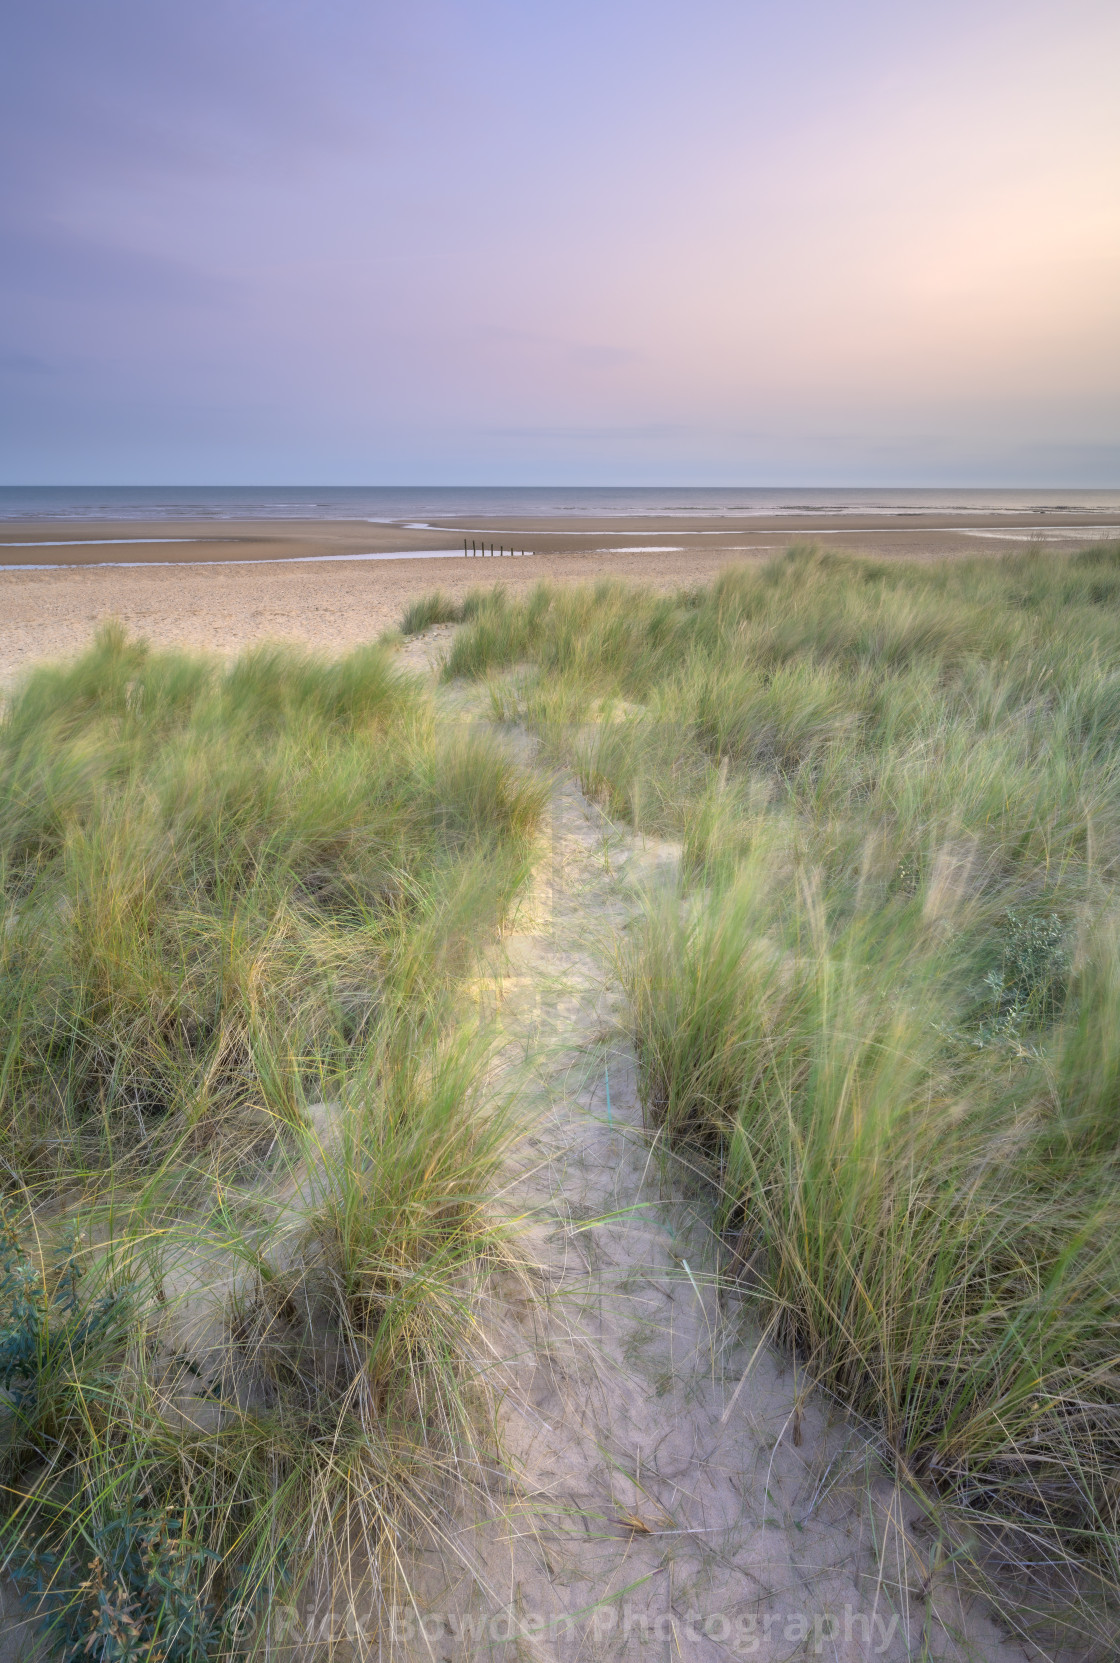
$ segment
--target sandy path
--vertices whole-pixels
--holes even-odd
[[[1048,1655],[1014,1640],[981,1602],[964,1594],[926,1522],[922,1501],[894,1484],[865,1436],[819,1398],[759,1335],[748,1311],[718,1295],[706,1197],[649,1141],[637,1096],[634,1062],[610,957],[646,885],[671,880],[677,852],[613,827],[567,778],[554,782],[548,854],[533,899],[508,943],[501,1012],[510,1056],[532,1060],[518,1078],[530,1135],[528,1175],[518,1187],[541,1300],[499,1302],[492,1319],[501,1434],[514,1476],[512,1500],[501,1511],[473,1508],[460,1518],[459,1553],[430,1556],[418,1578],[416,1609],[402,1612],[399,1632],[416,1657],[536,1656],[563,1659],[770,1659],[969,1658],[1005,1663]],[[455,688],[440,695],[460,711],[480,707],[473,692]],[[526,761],[533,747],[522,734],[516,740]],[[425,648],[417,642],[406,655],[418,664]]]

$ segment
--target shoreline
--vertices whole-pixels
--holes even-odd
[[[0,522],[0,574],[50,568],[62,573],[93,566],[131,568],[270,564],[462,559],[465,545],[471,539],[521,549],[537,558],[590,557],[607,567],[628,556],[698,558],[703,564],[711,554],[739,557],[770,553],[794,541],[821,538],[831,547],[892,558],[926,558],[975,552],[977,540],[1013,548],[1032,538],[1066,547],[1080,535],[1091,541],[1120,535],[1120,513],[1099,508],[1034,512],[1004,510],[963,513],[866,512],[711,515],[698,518],[658,514],[602,515],[598,522],[573,526],[568,517],[481,517],[470,525],[450,519],[375,523],[365,519],[211,520],[160,518],[156,520],[23,519]],[[35,560],[35,550],[67,550],[65,559]],[[104,550],[128,548],[127,560],[107,559]]]
[[[6,562],[2,551],[67,548],[148,547],[201,544],[208,549],[222,543],[241,543],[237,538],[100,538],[6,542],[0,536],[0,571],[69,571],[83,569],[246,565],[435,559],[528,558],[536,553],[529,549],[436,549],[402,549],[325,553],[301,552],[290,554],[267,552],[218,558],[186,555],[179,560],[161,556],[138,560],[77,559],[48,562]],[[1010,523],[982,527],[956,525],[917,527],[907,525],[817,526],[795,535],[834,537],[894,535],[918,530],[958,537],[991,539],[1011,543],[1037,542],[1044,545],[1070,546],[1082,537],[1089,541],[1120,540],[1120,523],[1047,523],[1041,525]],[[591,553],[599,556],[679,554],[688,551],[684,543],[570,549],[555,552]],[[706,529],[677,535],[726,538],[728,533]],[[549,538],[564,536],[589,538],[589,533],[549,530]],[[753,546],[723,544],[728,553],[752,553]],[[780,532],[770,530],[738,533],[757,536],[781,540]],[[865,552],[875,553],[878,545],[872,545]],[[651,534],[633,531],[634,536]]]
[[[554,521],[525,521],[487,527],[487,539],[532,550],[532,558],[463,559],[461,534],[454,548],[432,549],[443,539],[429,531],[366,522],[158,523],[159,538],[173,531],[199,540],[188,545],[194,558],[167,560],[167,545],[156,537],[157,526],[124,522],[118,534],[129,539],[129,561],[104,561],[107,539],[119,529],[107,521],[95,525],[58,521],[0,527],[0,562],[5,548],[29,541],[36,547],[58,542],[63,522],[79,533],[75,540],[98,558],[42,566],[25,561],[0,568],[0,685],[8,685],[36,661],[71,658],[86,646],[98,626],[114,618],[155,644],[231,655],[262,641],[293,641],[311,650],[333,654],[375,639],[397,625],[408,603],[437,587],[459,601],[474,587],[501,582],[512,594],[542,581],[563,586],[613,577],[665,591],[710,582],[727,565],[765,561],[793,543],[819,538],[823,547],[880,560],[983,559],[1023,550],[1025,539],[1043,531],[1056,550],[1071,552],[1083,535],[1086,543],[1113,536],[1120,542],[1120,515],[974,515],[966,526],[958,515],[947,524],[917,525],[879,516],[872,523],[650,524],[648,515],[575,531]]]

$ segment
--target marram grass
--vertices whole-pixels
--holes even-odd
[[[298,1121],[309,1094],[329,1094],[355,1049],[381,1027],[429,1004],[449,985],[480,915],[496,923],[523,877],[541,795],[493,746],[472,738],[441,739],[417,690],[374,648],[327,665],[277,650],[255,652],[225,672],[203,661],[153,654],[111,632],[71,670],[39,670],[16,696],[0,729],[0,1035],[0,1113],[8,1162],[20,1175],[66,1180],[163,1160],[172,1144],[222,1167]]]
[[[530,867],[543,790],[483,736],[438,730],[423,691],[374,648],[329,663],[283,649],[254,651],[233,665],[153,651],[110,628],[74,666],[36,670],[11,699],[0,726],[0,1101],[5,1169],[0,1270],[0,1536],[4,1561],[67,1659],[188,1661],[267,1652],[293,1642],[276,1613],[298,1614],[305,1635],[375,1627],[409,1541],[437,1536],[452,1486],[482,1461],[473,1359],[477,1288],[508,1253],[491,1197],[513,1126],[488,1083],[486,1034],[464,1027],[457,990],[514,903]]]
[[[610,813],[682,846],[680,893],[656,895],[620,955],[648,1112],[711,1175],[729,1266],[767,1305],[775,1331],[820,1382],[877,1427],[900,1467],[985,1532],[991,1553],[1055,1589],[1120,1589],[1120,545],[1068,556],[1035,549],[1009,559],[886,565],[797,550],[764,566],[728,571],[709,589],[664,596],[612,583],[477,603],[451,647],[445,674],[489,678],[495,717],[526,719]]]

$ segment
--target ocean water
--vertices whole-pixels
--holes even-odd
[[[832,515],[883,513],[904,517],[926,513],[1120,512],[1120,489],[907,489],[620,487],[54,487],[0,486],[0,520],[109,520],[346,519],[424,528],[436,522],[539,518],[570,519],[575,523],[643,515],[671,521],[813,514]]]

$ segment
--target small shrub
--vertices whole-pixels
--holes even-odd
[[[1070,967],[1065,928],[1057,915],[1028,916],[1012,911],[1007,913],[1000,968],[989,971],[985,979],[985,994],[990,1013],[980,1026],[981,1040],[998,1033],[1015,1039],[1025,1030],[1038,1030],[1056,1019],[1064,1002]]]
[[[8,1206],[0,1198],[0,1387],[8,1396],[8,1424],[3,1442],[8,1459],[23,1437],[33,1434],[45,1407],[41,1399],[46,1386],[118,1332],[126,1315],[121,1293],[109,1294],[84,1306],[79,1303],[80,1262],[77,1236],[49,1270],[37,1265],[21,1243]]]
[[[213,1556],[183,1536],[183,1519],[139,1510],[128,1502],[118,1514],[93,1519],[88,1530],[88,1574],[71,1599],[47,1601],[61,1606],[48,1627],[57,1654],[67,1663],[90,1659],[95,1663],[131,1663],[135,1659],[161,1659],[161,1663],[205,1663],[216,1651],[220,1636],[213,1609],[204,1592]]]

